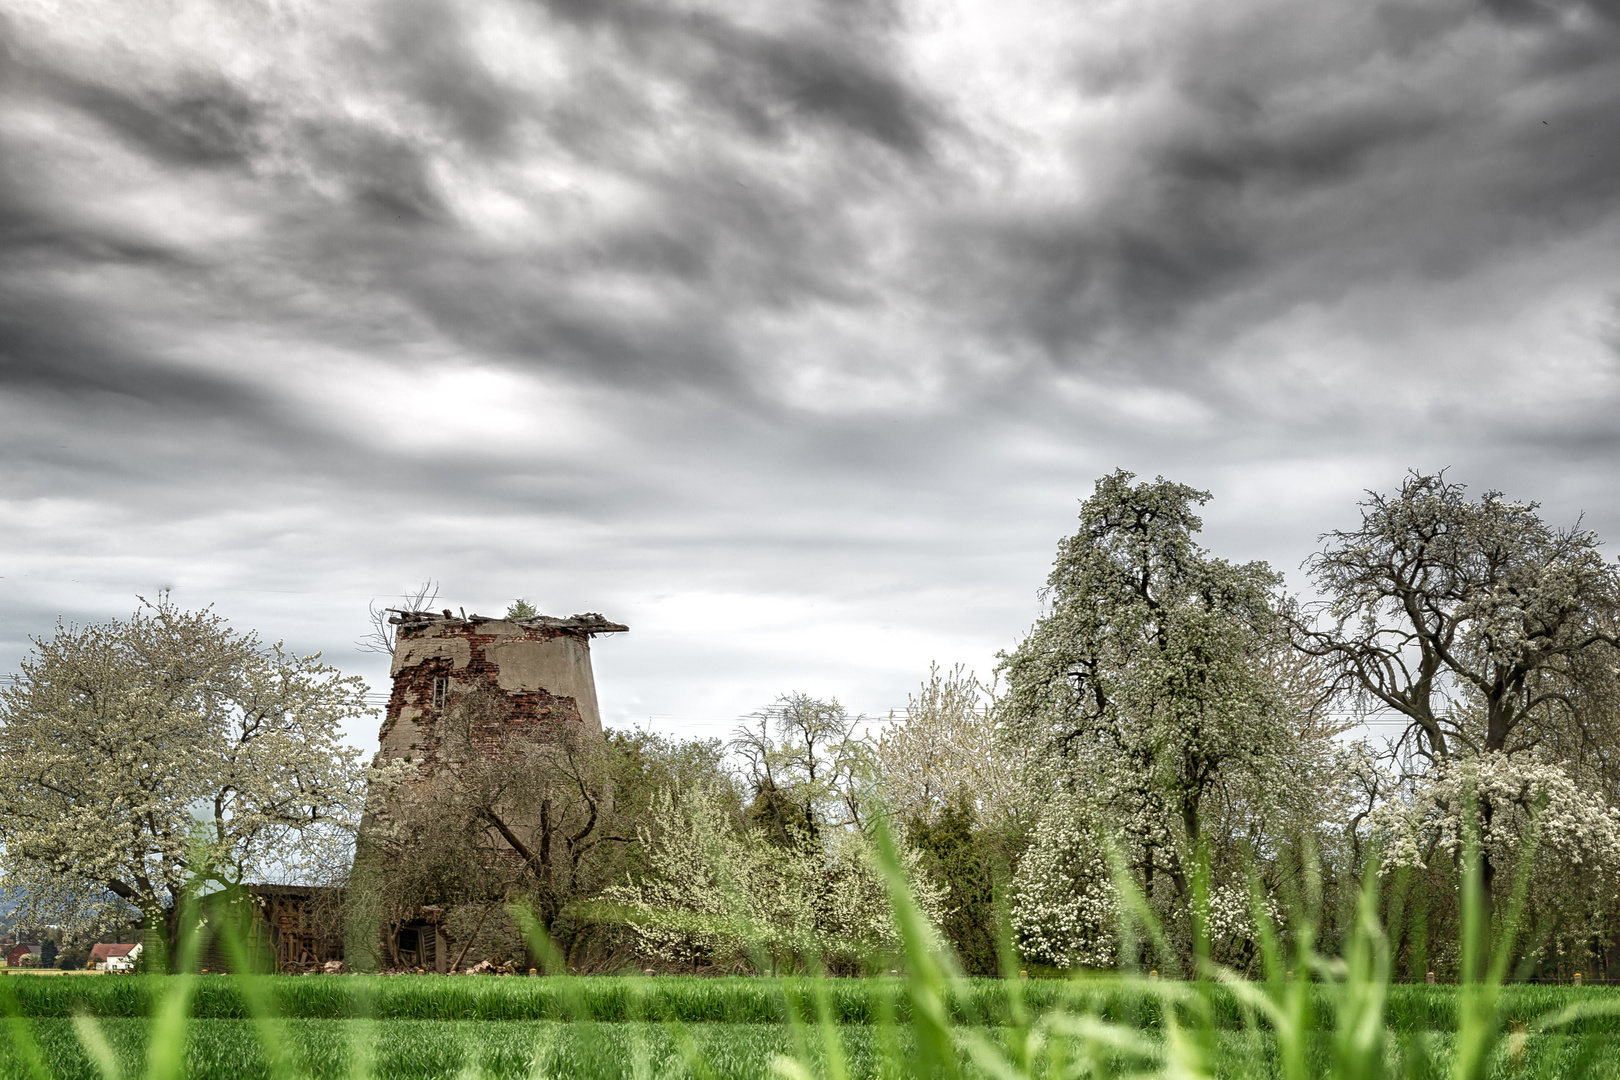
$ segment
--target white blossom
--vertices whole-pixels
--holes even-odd
[[[649,869],[639,882],[609,888],[603,898],[623,906],[644,951],[673,964],[735,967],[762,959],[769,964],[796,964],[812,956],[833,964],[859,965],[872,952],[896,949],[900,940],[885,885],[874,864],[872,844],[857,828],[828,829],[817,842],[799,833],[788,846],[771,843],[757,830],[737,830],[714,793],[698,789],[660,795],[651,822],[640,829]],[[940,914],[941,891],[918,875],[915,854],[904,854],[920,907],[935,924]]]
[[[992,690],[959,666],[945,673],[935,664],[919,693],[910,698],[903,718],[891,716],[888,724],[878,732],[875,753],[880,774],[879,790],[882,800],[897,819],[933,821],[946,807],[971,805],[979,822],[1013,821],[1027,814],[1032,790],[1024,780],[1022,756],[1002,733],[1002,721],[992,707]]]
[[[1459,858],[1465,839],[1465,816],[1469,800],[1491,809],[1488,820],[1475,811],[1480,847],[1492,855],[1497,865],[1510,870],[1524,851],[1533,815],[1537,826],[1535,856],[1539,863],[1585,873],[1608,884],[1611,895],[1620,865],[1620,813],[1596,794],[1577,785],[1560,765],[1528,754],[1492,753],[1441,763],[1403,798],[1390,800],[1374,811],[1371,821],[1374,833],[1385,840],[1383,868],[1387,871],[1399,866],[1423,867],[1437,854],[1449,859]]]
[[[152,918],[171,914],[182,893],[257,876],[300,878],[342,861],[363,804],[367,773],[342,738],[342,724],[365,713],[364,685],[309,656],[298,656],[233,630],[211,610],[184,613],[164,597],[125,620],[81,627],[59,625],[53,638],[37,640],[16,684],[0,692],[0,838],[4,842],[3,887],[40,921],[81,924],[130,907]]]
[[[1095,818],[1083,802],[1065,796],[1051,800],[1034,830],[1030,846],[1020,862],[1012,884],[1012,926],[1024,955],[1035,961],[1061,967],[1111,967],[1116,957],[1116,895]]]

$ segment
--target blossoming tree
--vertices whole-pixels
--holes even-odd
[[[922,872],[945,889],[943,930],[966,973],[996,975],[1001,965],[996,906],[1040,804],[1025,781],[1026,764],[1016,746],[1003,737],[1001,713],[994,707],[994,686],[987,686],[960,665],[945,670],[935,664],[917,692],[909,696],[903,715],[891,714],[873,743],[877,795],[920,856]]]
[[[1022,762],[1001,734],[1001,719],[993,708],[993,690],[960,666],[944,671],[936,663],[917,694],[910,695],[904,716],[891,715],[887,724],[877,732],[874,750],[879,778],[879,797],[897,820],[933,822],[953,808],[969,805],[980,821],[1016,820],[1027,814],[1028,791],[1023,781]]]
[[[1361,506],[1361,527],[1327,533],[1327,544],[1308,564],[1325,602],[1303,611],[1294,626],[1296,645],[1335,664],[1342,678],[1372,705],[1407,719],[1412,750],[1434,763],[1469,753],[1516,753],[1538,742],[1557,721],[1577,714],[1583,699],[1615,679],[1620,647],[1614,624],[1620,609],[1620,571],[1600,555],[1598,537],[1588,529],[1552,529],[1537,514],[1537,504],[1513,503],[1494,491],[1470,502],[1463,486],[1438,476],[1413,472],[1393,497],[1371,492]]]
[[[1105,839],[1118,843],[1142,890],[1169,915],[1183,920],[1191,897],[1191,861],[1198,849],[1220,840],[1211,822],[1234,818],[1249,842],[1309,799],[1297,797],[1317,779],[1303,765],[1331,755],[1331,727],[1323,724],[1319,703],[1299,690],[1311,684],[1289,660],[1274,597],[1280,578],[1263,563],[1235,564],[1209,554],[1192,539],[1203,524],[1194,509],[1211,495],[1164,479],[1139,483],[1123,469],[1101,479],[1080,510],[1080,530],[1062,543],[1045,592],[1051,608],[1016,650],[1003,656],[1005,733],[1016,745],[1041,753],[1030,780],[1051,797],[1018,881],[1025,886],[1014,907],[1021,934],[1050,953],[1059,941],[1081,963],[1105,956],[1108,943],[1082,940],[1078,932],[1103,933],[1108,889],[1099,881],[1041,882],[1029,867],[1080,868],[1095,879],[1104,863],[1095,847]],[[1230,873],[1239,874],[1242,859],[1231,859]]]
[[[1368,834],[1380,844],[1383,872],[1403,870],[1415,875],[1421,888],[1453,880],[1471,829],[1483,857],[1503,870],[1526,874],[1522,930],[1526,948],[1533,950],[1542,964],[1584,967],[1610,931],[1616,902],[1620,900],[1620,812],[1597,791],[1576,782],[1566,769],[1537,752],[1510,754],[1494,752],[1445,760],[1422,775],[1409,779],[1397,796],[1381,802],[1367,818]],[[1425,897],[1429,920],[1443,924],[1454,919],[1448,905],[1433,905]],[[1456,959],[1444,946],[1434,964],[1448,968]],[[1491,807],[1489,821],[1470,808]],[[1424,938],[1432,936],[1437,926],[1422,927]]]
[[[1538,749],[1544,771],[1564,765],[1599,765],[1614,753],[1620,656],[1620,570],[1601,556],[1597,535],[1579,527],[1556,529],[1543,522],[1534,503],[1516,503],[1490,491],[1476,501],[1443,475],[1412,472],[1395,495],[1368,493],[1357,529],[1334,531],[1308,565],[1324,602],[1301,610],[1292,623],[1296,647],[1332,665],[1341,683],[1370,710],[1394,714],[1408,723],[1395,749],[1407,751],[1417,780],[1445,786],[1457,761],[1479,757],[1488,773],[1501,767],[1498,759]],[[1486,784],[1478,789],[1479,813],[1488,833],[1500,792]],[[1488,844],[1482,862],[1487,898],[1492,894],[1500,859]],[[1616,775],[1612,761],[1606,771],[1611,788]]]
[[[122,621],[59,627],[50,639],[37,639],[16,683],[0,692],[0,830],[4,887],[29,919],[77,926],[135,912],[173,937],[182,896],[261,875],[295,880],[340,857],[363,806],[366,777],[357,752],[341,743],[342,722],[367,712],[361,680],[232,628],[212,610],[184,612],[164,596]]]

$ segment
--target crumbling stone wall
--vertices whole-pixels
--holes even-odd
[[[418,766],[404,788],[374,790],[361,825],[351,890],[360,900],[347,906],[349,954],[357,965],[431,966],[441,971],[467,953],[468,942],[455,940],[421,873],[436,881],[447,880],[433,861],[422,862],[422,838],[442,816],[433,812],[440,799],[478,796],[482,766],[493,765],[497,773],[511,766],[505,750],[540,743],[576,745],[562,734],[603,735],[588,647],[592,635],[627,631],[597,614],[513,619],[397,611],[392,691],[379,736],[379,760],[406,760]],[[488,869],[506,863],[528,866],[507,840],[512,837],[532,851],[550,850],[541,840],[562,821],[542,799],[538,821],[522,806],[509,805],[505,789],[482,809],[492,829],[472,837],[466,856]],[[488,897],[446,897],[486,911]]]
[[[496,707],[480,709],[472,736],[474,747],[498,748],[520,732],[534,735],[537,728],[580,729],[599,734],[602,730],[589,654],[589,639],[595,633],[622,632],[628,628],[593,614],[561,619],[542,616],[519,620],[412,613],[401,614],[392,668],[393,689],[379,736],[381,757],[424,762],[423,774],[432,774],[441,750],[438,723],[453,707],[475,694]]]

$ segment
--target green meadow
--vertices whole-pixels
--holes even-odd
[[[0,1077],[102,1079],[161,1075],[218,1078],[705,1077],[824,1076],[893,1077],[923,1075],[1020,1076],[1159,1074],[1174,1043],[1189,1041],[1200,1073],[1213,1076],[1458,1075],[1458,1045],[1481,1036],[1475,988],[1395,984],[1384,987],[1382,1059],[1369,1075],[1344,1071],[1345,985],[1331,982],[1295,983],[1308,1028],[1291,1065],[1273,1020],[1256,1011],[1245,987],[1105,978],[1086,980],[942,980],[932,997],[917,980],[660,977],[101,977],[43,978],[19,974],[4,981],[12,1035],[0,1048]],[[1491,1052],[1470,1074],[1485,1077],[1620,1077],[1620,989],[1508,984],[1490,1006]],[[1018,1069],[1020,1049],[1044,1039],[1037,1060],[1063,1038],[1074,1044],[1041,1068]],[[1019,1071],[1006,1074],[982,1058],[987,1047]],[[174,1045],[154,1056],[154,1031]]]
[[[823,997],[840,1027],[911,1022],[911,1001],[903,978],[834,979],[678,976],[552,976],[536,978],[475,976],[207,976],[192,979],[188,1015],[200,1019],[248,1019],[257,993],[279,1018],[304,1020],[497,1021],[556,1021],[786,1024],[795,1016],[811,1016]],[[134,976],[43,978],[20,974],[12,984],[16,1013],[30,1019],[65,1019],[81,1014],[103,1018],[147,1018],[178,979],[170,976]],[[1054,1010],[1158,1027],[1163,1000],[1154,983],[1107,976],[1090,979],[1029,979],[1016,988],[1023,1007],[1037,1014]],[[1457,987],[1394,983],[1388,987],[1385,1021],[1395,1031],[1455,1031],[1459,1020]],[[1500,990],[1506,1022],[1526,1021],[1582,1003],[1620,1001],[1620,988],[1509,984]],[[944,1005],[953,1022],[998,1027],[1011,1023],[1009,985],[1003,979],[961,979],[947,982]],[[1246,1023],[1242,1003],[1230,987],[1213,983],[1204,989],[1216,1027],[1238,1031]],[[1620,1036],[1620,1014],[1596,1014],[1573,1023],[1571,1031]],[[1334,987],[1311,982],[1312,1013],[1330,1019]]]

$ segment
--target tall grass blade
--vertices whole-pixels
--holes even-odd
[[[947,986],[945,972],[936,955],[934,932],[916,902],[887,821],[880,817],[876,826],[877,856],[899,934],[907,967],[906,988],[910,1003],[918,1076],[926,1078],[942,1077],[951,1080],[960,1075],[960,1060],[946,1008]]]
[[[0,1012],[4,1013],[13,1054],[30,1080],[50,1080],[50,1074],[28,1021],[20,1007],[10,973],[0,978]]]
[[[267,990],[266,977],[256,974],[260,958],[251,955],[247,945],[247,922],[252,916],[247,895],[238,895],[229,903],[220,905],[224,917],[218,935],[229,959],[234,987],[241,996],[272,1080],[292,1080],[296,1074],[288,1055],[285,1025],[278,1019],[276,1007]]]
[[[175,974],[159,978],[165,979],[164,992],[159,998],[150,1022],[145,1080],[178,1080],[185,1075],[191,1002],[197,979],[198,957],[205,941],[206,925],[198,915],[195,897],[184,891],[177,906],[176,918],[180,931],[180,946],[175,953]]]
[[[92,1017],[79,1013],[74,1016],[73,1023],[76,1036],[102,1080],[122,1080],[122,1070],[116,1053],[111,1046],[100,1024]]]

